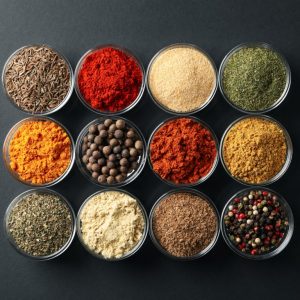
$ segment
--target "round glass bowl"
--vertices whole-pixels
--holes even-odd
[[[238,45],[228,52],[221,63],[219,71],[218,81],[220,90],[222,94],[224,99],[234,108],[243,113],[259,114],[266,113],[274,109],[280,105],[285,99],[289,91],[291,83],[291,73],[290,68],[288,63],[282,54],[270,45],[266,43],[260,42],[254,42],[250,43],[243,43]],[[228,61],[233,55],[239,51],[245,48],[261,48],[268,49],[276,53],[284,64],[286,71],[286,84],[283,92],[281,96],[275,101],[273,105],[265,109],[259,110],[247,110],[240,107],[233,103],[227,96],[224,89],[223,82],[223,73]]]
[[[294,228],[294,220],[292,211],[289,205],[285,199],[281,195],[274,191],[270,189],[263,187],[256,187],[254,188],[247,188],[240,191],[233,195],[226,204],[222,212],[221,219],[221,231],[224,239],[226,243],[233,252],[245,258],[255,260],[263,260],[271,258],[283,251],[290,241],[293,234]],[[285,210],[287,215],[289,225],[285,237],[281,240],[279,245],[275,248],[269,252],[262,254],[253,255],[243,252],[235,246],[232,242],[229,237],[224,223],[224,219],[225,215],[229,212],[229,206],[233,203],[235,199],[246,196],[251,191],[259,191],[257,190],[266,191],[276,196],[278,200],[281,205]]]
[[[223,135],[221,140],[219,153],[220,155],[221,162],[225,170],[230,177],[236,181],[242,184],[249,186],[263,186],[271,184],[275,182],[279,179],[285,174],[288,169],[292,159],[293,153],[293,147],[291,139],[287,131],[283,126],[283,125],[273,118],[269,116],[263,115],[246,115],[248,116],[243,116],[237,119],[230,124],[225,131]],[[272,178],[264,182],[258,183],[250,183],[242,180],[232,175],[230,171],[228,169],[224,160],[223,153],[223,151],[224,141],[228,133],[232,128],[234,125],[243,120],[249,118],[257,118],[273,122],[281,128],[284,134],[286,142],[287,149],[287,153],[285,162],[280,171]]]
[[[6,211],[4,218],[4,229],[8,240],[13,247],[16,251],[24,256],[35,260],[42,261],[50,260],[55,258],[59,256],[65,252],[71,244],[74,238],[76,231],[76,216],[74,212],[72,207],[65,197],[55,191],[43,188],[34,189],[28,190],[24,192],[19,195],[11,202]],[[19,248],[14,239],[10,233],[8,224],[10,215],[14,207],[27,196],[34,193],[47,194],[57,196],[67,206],[72,217],[72,233],[69,239],[61,249],[56,252],[46,256],[37,256],[31,255],[23,250]]]
[[[208,179],[213,173],[217,166],[219,158],[218,152],[219,146],[217,137],[213,130],[210,127],[210,126],[203,121],[197,118],[192,116],[190,116],[184,117],[186,116],[179,117],[176,116],[169,118],[162,122],[155,128],[150,136],[147,147],[147,152],[148,162],[151,169],[156,176],[163,182],[171,186],[176,187],[184,188],[185,187],[192,187],[202,183]],[[178,119],[182,119],[180,118],[185,118],[190,119],[198,123],[205,128],[210,131],[212,137],[215,143],[216,151],[216,156],[213,164],[210,170],[204,177],[200,178],[197,182],[191,183],[175,183],[169,180],[163,179],[153,168],[153,166],[151,160],[151,151],[150,149],[153,137],[157,132],[162,127],[169,122]]]
[[[135,107],[141,99],[145,88],[145,71],[142,63],[132,52],[125,48],[112,44],[101,45],[96,47],[89,50],[82,56],[77,64],[75,71],[75,90],[78,97],[84,106],[93,112],[103,116],[110,116],[122,114],[129,111]],[[114,112],[106,111],[101,111],[92,107],[92,106],[88,104],[84,97],[81,93],[78,82],[78,76],[82,66],[86,59],[92,54],[100,50],[106,48],[113,48],[118,50],[124,53],[135,61],[139,68],[142,74],[142,81],[139,93],[135,100],[129,105],[122,110]]]
[[[72,68],[70,63],[66,57],[56,50],[50,46],[45,44],[37,45],[39,44],[31,44],[33,45],[29,45],[21,47],[11,54],[5,63],[2,73],[2,82],[3,88],[7,97],[14,106],[21,111],[25,113],[30,115],[45,116],[53,113],[56,112],[62,108],[69,100],[72,94],[74,86],[74,76]],[[68,68],[70,75],[70,85],[69,90],[64,99],[61,103],[52,109],[48,111],[42,112],[33,112],[27,111],[18,106],[8,93],[7,90],[5,82],[5,75],[7,67],[12,58],[16,55],[21,51],[30,47],[44,47],[48,48],[52,50],[62,58],[65,62]]]
[[[184,43],[176,43],[165,47],[158,51],[151,60],[148,66],[146,74],[146,86],[149,94],[154,103],[161,109],[166,112],[174,115],[181,116],[185,116],[196,113],[204,109],[212,100],[216,92],[217,88],[217,78],[218,74],[217,69],[213,60],[204,50],[197,46],[192,44]],[[190,111],[182,112],[175,111],[167,107],[160,102],[153,94],[151,90],[149,82],[149,78],[151,70],[153,64],[160,55],[166,51],[176,48],[190,48],[195,50],[202,54],[206,57],[215,73],[215,81],[214,86],[209,96],[203,104],[199,107],[195,109]]]
[[[41,117],[35,116],[33,117],[29,117],[22,120],[17,123],[11,128],[6,137],[3,144],[3,155],[4,163],[6,167],[9,172],[14,178],[22,183],[32,187],[49,187],[54,185],[62,181],[70,172],[73,166],[75,159],[74,148],[75,148],[73,139],[70,133],[62,124],[55,120],[51,118],[42,116]],[[27,122],[31,121],[49,121],[54,123],[61,127],[65,131],[69,138],[71,143],[71,155],[69,165],[65,171],[57,178],[53,181],[42,184],[35,184],[28,181],[23,180],[10,166],[10,162],[9,151],[10,144],[15,134],[20,127]]]
[[[116,182],[111,184],[107,183],[99,183],[97,179],[93,178],[91,173],[86,167],[82,160],[82,146],[84,137],[87,136],[90,125],[97,125],[109,118],[101,117],[94,120],[85,126],[80,133],[77,139],[76,144],[76,162],[78,167],[83,175],[91,182],[105,188],[114,187],[119,187],[124,186],[130,183],[137,178],[142,171],[144,167],[146,160],[146,142],[141,131],[135,124],[128,120],[124,118],[117,116],[110,116],[109,119],[114,120],[121,120],[125,121],[126,125],[131,128],[133,128],[139,137],[143,144],[143,150],[142,154],[139,158],[138,164],[138,168],[127,177],[124,181],[120,182]]]
[[[120,189],[111,188],[109,189],[105,189],[97,192],[88,197],[83,203],[80,208],[77,215],[77,235],[79,239],[79,240],[83,246],[90,254],[99,259],[107,261],[120,261],[128,258],[132,256],[136,253],[137,253],[144,243],[146,239],[148,232],[149,227],[149,223],[146,211],[143,206],[139,199],[130,193],[124,190]],[[82,211],[87,203],[95,196],[105,192],[113,192],[111,191],[122,193],[127,195],[136,200],[137,203],[141,210],[144,220],[144,229],[143,234],[141,238],[135,246],[127,253],[121,257],[117,258],[105,258],[102,254],[98,254],[88,247],[84,241],[82,236],[81,227],[81,218],[80,218]]]
[[[149,233],[153,243],[158,250],[165,255],[170,258],[180,261],[189,261],[197,259],[202,257],[208,253],[212,249],[216,243],[218,239],[220,230],[219,221],[220,223],[220,218],[219,213],[214,203],[209,197],[202,193],[196,190],[187,188],[172,190],[166,193],[159,198],[154,204],[150,212],[149,219]],[[213,209],[217,220],[217,224],[216,231],[214,237],[208,246],[199,253],[193,256],[182,257],[173,255],[163,248],[157,239],[154,232],[153,227],[153,220],[155,211],[159,204],[166,199],[171,195],[175,194],[177,193],[189,193],[199,197],[207,202]]]

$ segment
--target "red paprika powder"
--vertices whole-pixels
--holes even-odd
[[[80,93],[86,102],[94,109],[105,112],[116,112],[124,109],[134,102],[139,94],[142,85],[143,73],[135,58],[131,57],[126,53],[118,49],[110,47],[106,47],[94,51],[85,58],[78,73],[78,85]]]
[[[214,164],[217,154],[216,142],[215,141],[210,130],[191,118],[178,118],[169,121],[157,130],[153,136],[150,146],[150,158],[153,169],[161,178],[177,184],[192,184],[197,182],[209,173]]]

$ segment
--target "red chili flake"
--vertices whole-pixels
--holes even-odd
[[[234,201],[235,203],[239,203],[240,201],[240,199],[239,198],[235,198]]]
[[[256,249],[252,249],[251,251],[251,255],[255,255],[257,252],[257,250]]]
[[[238,216],[238,220],[239,218],[240,220],[245,218],[245,214],[244,213],[240,213]]]
[[[264,191],[262,192],[263,196],[267,196],[268,194],[268,192],[266,191]]]

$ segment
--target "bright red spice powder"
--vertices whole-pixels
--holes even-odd
[[[150,158],[154,171],[163,179],[179,184],[186,184],[195,183],[208,174],[214,163],[217,153],[216,144],[210,131],[194,120],[190,118],[178,118],[168,122],[161,127],[154,135],[150,145]]]
[[[141,69],[136,60],[120,50],[112,47],[108,47],[97,50],[86,57],[82,65],[78,75],[78,85],[81,94],[87,103],[93,108],[100,111],[116,112],[124,109],[130,105],[138,96],[142,83],[143,74]]]

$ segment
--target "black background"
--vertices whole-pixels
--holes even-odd
[[[286,101],[270,114],[281,122],[288,130],[294,143],[294,155],[292,163],[286,175],[270,187],[285,196],[292,208],[295,218],[295,233],[288,247],[279,255],[271,260],[259,262],[245,260],[232,253],[220,237],[214,249],[204,258],[191,262],[176,262],[159,253],[148,238],[141,250],[134,257],[121,262],[111,263],[98,260],[86,252],[76,238],[67,252],[57,259],[47,262],[35,262],[23,257],[15,252],[7,242],[1,229],[0,234],[0,298],[5,299],[89,299],[216,299],[220,297],[236,299],[278,299],[282,298],[297,299],[300,293],[299,276],[299,251],[300,242],[298,229],[300,204],[299,193],[300,158],[298,154],[300,143],[299,110],[300,92],[299,86],[300,62],[300,18],[298,1],[252,1],[225,0],[213,1],[85,1],[6,1],[0,0],[0,64],[2,68],[8,56],[19,47],[32,43],[47,43],[66,55],[74,68],[81,55],[90,48],[98,44],[113,43],[129,48],[140,58],[146,67],[151,58],[160,48],[175,42],[189,42],[200,46],[210,54],[218,66],[226,53],[238,43],[250,41],[264,41],[272,44],[284,54],[290,64],[292,73],[292,86]],[[171,188],[159,181],[147,166],[137,180],[124,188],[140,198],[148,212],[156,199]],[[220,212],[228,197],[243,187],[229,178],[219,163],[214,175],[197,188],[212,197]],[[212,103],[196,116],[210,124],[220,138],[224,130],[233,120],[241,115],[225,102],[218,91]],[[53,188],[70,199],[76,212],[85,198],[99,189],[84,178],[75,165],[69,176]],[[135,122],[141,129],[147,139],[157,124],[169,116],[155,106],[145,92],[140,104],[124,116]],[[98,116],[84,108],[74,93],[69,102],[62,110],[52,116],[63,123],[71,132],[75,140],[84,125]],[[13,198],[28,188],[14,180],[7,172],[1,161],[0,170],[1,174],[0,183],[1,187],[0,208],[1,221],[8,205]],[[26,116],[11,105],[1,91],[0,100],[0,135],[1,145],[10,126]]]

